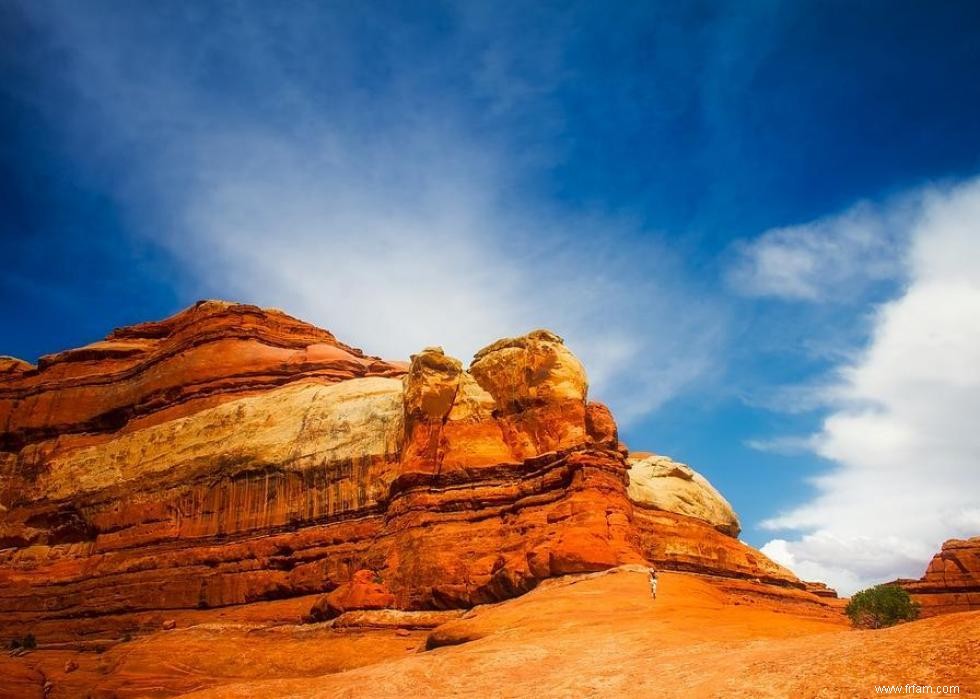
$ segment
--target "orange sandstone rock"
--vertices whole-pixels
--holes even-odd
[[[827,586],[825,583],[813,581],[804,581],[805,590],[817,596],[833,599],[837,599],[838,595],[837,591]]]
[[[603,404],[595,402],[589,402],[586,407],[586,428],[591,439],[597,443],[614,447],[618,447],[618,429],[612,414],[608,407]]]
[[[685,464],[674,461],[668,457],[634,451],[630,456],[630,481],[629,494],[634,503],[645,508],[665,511],[692,517],[707,522],[723,533],[736,538],[741,529],[738,518],[728,501],[701,475]]]
[[[317,621],[334,618],[346,612],[358,610],[373,610],[384,609],[394,605],[394,597],[376,572],[362,569],[356,572],[351,579],[332,592],[319,598],[311,609],[310,620]]]
[[[203,301],[163,321],[141,324],[115,330],[104,341],[40,358],[37,367],[6,357],[0,363],[0,449],[13,450],[54,436],[108,434],[174,418],[243,395],[301,379],[330,383],[361,376],[401,376],[404,366],[386,362],[339,342],[332,334],[275,310],[218,301]]]
[[[203,302],[166,320],[117,330],[101,343],[43,358],[37,368],[7,361],[0,382],[0,624],[16,633],[40,625],[65,641],[112,626],[125,616],[162,610],[205,609],[341,589],[360,568],[378,571],[388,585],[393,605],[405,609],[457,608],[506,598],[533,588],[541,578],[640,560],[626,488],[626,465],[610,415],[587,405],[585,371],[559,338],[545,330],[496,343],[478,353],[469,371],[435,347],[422,351],[408,365],[368,357],[325,332],[276,311],[219,302]]]
[[[640,546],[644,556],[658,568],[701,573],[718,576],[754,580],[785,587],[804,588],[804,584],[789,570],[775,563],[759,551],[736,539],[720,532],[708,523],[696,518],[637,505],[634,516],[635,525],[640,537]]]
[[[367,356],[323,331],[277,311],[221,302],[202,302],[166,320],[117,330],[100,343],[42,358],[37,367],[9,359],[0,360],[0,626],[10,636],[43,630],[43,642],[85,643],[105,632],[128,633],[192,611],[325,594],[313,615],[329,616],[353,609],[447,610],[465,608],[522,594],[550,577],[639,563],[802,587],[796,578],[736,539],[737,520],[718,493],[687,471],[671,471],[644,492],[629,494],[627,456],[608,408],[588,401],[586,371],[558,336],[544,329],[494,343],[477,353],[468,369],[438,348],[424,348],[407,365]],[[694,494],[694,509],[672,506]]]
[[[920,606],[920,616],[928,617],[946,613],[968,611],[980,609],[980,536],[964,540],[953,539],[944,542],[939,553],[934,556],[920,580],[900,580],[896,582],[906,589]]]
[[[876,631],[856,632],[832,604],[801,590],[685,573],[663,572],[656,601],[649,595],[645,571],[626,568],[549,580],[525,596],[465,612],[349,612],[330,624],[293,625],[287,615],[293,599],[225,609],[181,612],[180,632],[155,632],[105,649],[104,653],[46,650],[15,659],[0,653],[0,696],[42,698],[44,681],[54,683],[48,699],[185,695],[197,697],[314,697],[497,696],[555,698],[586,695],[600,697],[794,697],[811,698],[873,696],[874,686],[892,684],[909,674],[919,686],[958,683],[962,696],[974,696],[980,687],[980,671],[975,660],[980,634],[980,612],[946,615]],[[354,615],[367,621],[366,628],[336,626]],[[69,675],[62,671],[68,657],[76,659],[79,668]],[[424,652],[425,646],[444,646],[435,652]]]

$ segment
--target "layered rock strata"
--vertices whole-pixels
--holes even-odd
[[[803,588],[804,584],[789,570],[775,563],[759,551],[738,540],[740,525],[737,515],[726,499],[701,475],[687,465],[663,456],[642,452],[634,452],[629,455],[630,475],[629,495],[634,506],[634,526],[640,538],[640,547],[646,559],[659,568],[760,581],[776,585]]]
[[[261,392],[273,387],[307,378],[327,384],[364,376],[399,376],[404,373],[404,364],[385,362],[339,342],[332,334],[275,310],[218,301],[203,301],[163,321],[144,323],[116,330],[104,340],[80,348],[42,357],[36,366],[9,357],[0,359],[0,450],[14,453],[25,446],[74,435],[80,443],[98,443],[120,431],[130,431],[190,414],[237,397]]]
[[[42,358],[36,367],[10,357],[0,361],[0,626],[9,636],[41,625],[52,636],[63,619],[65,633],[98,633],[116,619],[139,620],[165,610],[200,609],[329,592],[311,611],[319,619],[362,608],[453,609],[513,597],[551,577],[649,561],[659,566],[803,587],[794,576],[737,540],[738,521],[725,499],[694,471],[661,457],[638,455],[631,468],[609,409],[588,401],[585,370],[559,337],[544,330],[498,341],[478,352],[468,368],[435,346],[421,351],[407,364],[373,358],[282,312],[226,302],[202,302],[166,320],[119,329],[97,344]]]
[[[945,613],[971,611],[980,609],[980,536],[964,540],[953,539],[944,542],[939,553],[934,556],[920,580],[900,580],[896,583],[905,588],[920,606],[920,614],[924,617],[934,616]]]
[[[836,590],[819,581],[804,581],[805,589],[816,596],[831,599],[838,599],[838,594]]]
[[[543,331],[495,343],[479,353],[468,371],[436,347],[417,354],[408,367],[366,356],[324,332],[277,312],[207,301],[167,320],[118,330],[101,343],[42,359],[35,369],[19,364],[4,373],[0,390],[3,449],[0,466],[0,622],[11,628],[53,618],[82,618],[160,609],[205,608],[334,590],[360,570],[373,571],[400,608],[451,608],[501,599],[530,589],[542,578],[640,560],[632,527],[625,456],[599,424],[603,409],[587,404],[585,371],[556,335]]]

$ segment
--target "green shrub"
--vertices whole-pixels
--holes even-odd
[[[860,591],[852,596],[845,609],[847,615],[855,627],[874,629],[889,627],[901,622],[915,620],[919,614],[919,605],[912,601],[907,591],[899,586],[884,584]]]

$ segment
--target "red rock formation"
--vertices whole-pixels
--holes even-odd
[[[584,370],[557,337],[543,330],[481,350],[469,372],[435,348],[414,356],[410,369],[361,354],[324,332],[273,310],[207,301],[164,321],[117,330],[105,342],[42,359],[37,369],[7,360],[0,375],[0,507],[0,624],[12,631],[62,619],[78,629],[99,630],[97,620],[156,610],[215,607],[334,590],[360,569],[373,571],[400,608],[452,608],[501,599],[528,590],[544,577],[637,561],[623,453],[589,435],[601,410],[587,406]]]
[[[99,443],[99,436],[171,420],[231,399],[301,379],[313,379],[326,384],[362,376],[400,376],[405,366],[386,362],[339,342],[332,334],[272,309],[215,301],[203,301],[165,320],[126,327],[112,332],[102,341],[80,348],[42,357],[36,366],[8,357],[0,358],[0,449],[13,451],[48,438],[75,435],[80,442]]]
[[[804,581],[805,590],[817,596],[832,599],[838,599],[838,592],[832,588],[828,587],[825,583],[813,581]]]
[[[791,571],[775,563],[763,554],[733,537],[720,532],[708,522],[688,516],[649,508],[637,503],[634,515],[635,525],[640,537],[640,547],[645,557],[658,568],[759,581],[771,584],[803,589],[804,585]]]
[[[161,614],[329,592],[314,615],[368,608],[451,609],[504,599],[529,590],[545,578],[649,560],[660,566],[803,587],[791,574],[722,531],[738,532],[734,513],[719,524],[714,503],[721,497],[697,475],[672,486],[670,499],[647,492],[635,511],[627,491],[629,466],[609,409],[588,401],[584,369],[556,335],[542,330],[497,342],[478,352],[468,370],[437,347],[423,350],[407,365],[369,357],[320,330],[277,311],[220,302],[203,302],[166,320],[116,330],[104,342],[42,358],[37,367],[12,359],[0,360],[0,626],[9,636],[43,628],[47,641],[161,623]],[[668,507],[690,489],[702,489],[698,507],[678,513],[648,507]]]
[[[701,475],[688,466],[666,457],[644,452],[632,452],[628,458],[631,468],[631,480],[628,492],[634,506],[634,526],[640,537],[640,548],[646,559],[659,568],[765,582],[769,584],[803,589],[806,585],[787,569],[775,563],[763,554],[737,539],[740,529],[738,518],[728,501]],[[805,588],[817,595],[817,587]],[[824,590],[819,590],[819,596],[829,597]]]
[[[313,605],[310,616],[312,622],[333,618],[347,612],[361,610],[376,610],[389,608],[394,605],[394,596],[376,573],[369,570],[359,570],[345,583],[332,592],[323,596]]]
[[[933,557],[921,579],[917,580],[900,580],[896,583],[906,589],[920,606],[920,616],[925,617],[954,612],[970,611],[980,609],[980,536],[964,540],[949,540],[943,543],[940,552]]]

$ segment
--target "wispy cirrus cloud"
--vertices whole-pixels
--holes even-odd
[[[505,42],[490,42],[475,57],[463,53],[448,74],[472,88],[472,102],[445,89],[445,56],[420,50],[425,41],[412,26],[384,23],[384,40],[369,57],[345,32],[345,13],[332,13],[319,40],[299,26],[303,13],[267,9],[214,22],[206,11],[173,12],[163,21],[119,13],[106,23],[63,3],[28,7],[40,31],[58,53],[70,57],[68,74],[80,97],[73,135],[94,161],[105,160],[124,175],[111,183],[134,232],[169,250],[185,272],[187,293],[227,297],[281,308],[320,325],[373,353],[400,358],[434,343],[463,358],[497,338],[547,326],[561,334],[589,368],[595,397],[610,402],[621,420],[628,421],[654,410],[687,386],[714,372],[721,363],[714,355],[726,328],[716,303],[704,296],[659,235],[628,216],[555,203],[537,195],[530,183],[534,167],[550,154],[520,152],[495,127],[517,101],[547,98],[549,77],[560,71],[561,46],[548,42],[542,56],[530,56],[534,70],[516,64]],[[463,34],[474,31],[473,10],[464,8],[449,24]],[[404,47],[413,46],[414,71],[394,70]],[[450,39],[439,38],[450,50],[473,41]],[[264,30],[270,21],[281,30],[274,35]],[[225,80],[218,100],[213,86]],[[249,47],[228,55],[226,47]]]
[[[814,450],[815,442],[811,436],[788,436],[784,435],[765,439],[750,439],[745,441],[745,446],[758,451],[786,455],[796,455]]]
[[[772,229],[751,240],[736,244],[733,251],[734,259],[728,270],[727,281],[736,292],[751,297],[769,297],[808,302],[851,300],[860,296],[869,285],[901,275],[908,225],[906,218],[915,205],[912,200],[902,199],[880,207],[862,201],[843,213],[803,224]]]

